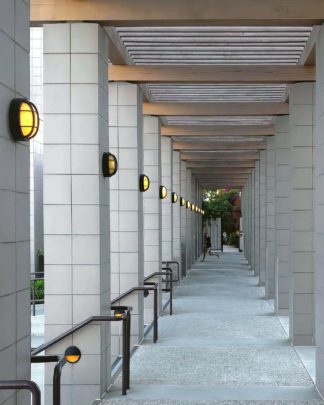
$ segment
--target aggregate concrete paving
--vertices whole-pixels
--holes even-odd
[[[104,400],[94,402],[94,404],[128,405],[132,404],[151,405],[165,404],[182,405],[205,404],[232,405],[319,405],[324,403],[319,396],[313,382],[295,350],[290,344],[288,337],[279,319],[273,315],[273,308],[268,301],[263,298],[263,289],[258,286],[258,280],[253,274],[242,255],[236,252],[224,252],[219,259],[214,256],[206,258],[205,263],[197,262],[194,266],[187,279],[182,281],[182,285],[175,288],[174,309],[174,316],[164,315],[159,320],[159,342],[153,345],[150,335],[134,354],[131,364],[131,388],[126,397],[121,396],[120,390],[121,378],[118,378]]]

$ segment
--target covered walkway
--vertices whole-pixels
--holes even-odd
[[[106,400],[98,403],[107,404],[239,404],[324,404],[319,398],[313,382],[295,350],[291,345],[287,335],[270,302],[264,299],[264,290],[258,286],[258,280],[241,254],[234,251],[226,251],[219,259],[215,256],[207,257],[204,263],[196,262],[189,276],[176,291],[174,306],[174,317],[164,316],[160,321],[160,336],[158,344],[153,346],[151,337],[147,338],[144,345],[140,346],[133,357],[131,368],[131,388],[126,398],[120,396],[120,380],[116,381]]]

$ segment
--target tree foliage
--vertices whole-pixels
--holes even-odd
[[[236,230],[232,216],[232,212],[234,205],[230,202],[239,194],[238,190],[233,189],[229,190],[219,190],[215,191],[211,190],[204,190],[203,207],[204,212],[205,211],[205,219],[214,218],[221,218],[222,228],[222,235],[225,231],[229,237],[230,233],[231,234],[236,232]]]

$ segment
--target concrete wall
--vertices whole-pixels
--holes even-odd
[[[29,1],[17,0],[3,0],[1,4],[0,23],[0,53],[1,57],[0,84],[0,158],[1,165],[0,178],[0,246],[1,268],[0,297],[0,323],[1,327],[0,350],[0,380],[11,379],[30,379],[30,310],[29,297],[30,255],[29,244],[30,234],[29,225],[30,217],[29,184],[29,167],[30,163],[29,148],[29,142],[17,142],[13,141],[9,132],[7,117],[9,105],[12,99],[16,97],[29,97]],[[0,392],[0,404],[13,395],[13,391]],[[20,393],[18,404],[24,404],[28,402],[29,395],[25,393]],[[15,397],[5,403],[16,404]]]

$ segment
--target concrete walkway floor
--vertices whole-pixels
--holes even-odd
[[[127,404],[155,405],[160,404],[228,404],[270,404],[311,404],[315,405],[324,404],[320,398],[309,375],[295,350],[290,344],[286,334],[278,318],[274,316],[272,307],[263,297],[263,292],[242,255],[236,252],[224,252],[219,258],[207,256],[205,263],[197,262],[189,276],[175,292],[174,315],[161,317],[159,321],[159,342],[153,345],[150,335],[134,354],[131,364],[131,388],[126,398],[120,395],[120,379],[119,377],[105,399],[93,403],[118,405]]]

